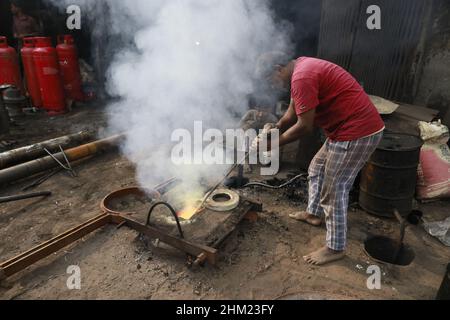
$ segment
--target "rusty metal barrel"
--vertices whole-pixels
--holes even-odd
[[[402,216],[406,216],[410,214],[413,208],[413,203],[417,181],[417,171],[420,159],[420,152],[423,142],[419,137],[405,134],[390,133],[386,133],[381,143],[362,172],[360,186],[360,191],[359,204],[368,213],[383,217],[394,218],[394,209],[398,210]]]

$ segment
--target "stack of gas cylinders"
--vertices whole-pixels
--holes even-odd
[[[18,56],[15,50],[9,46],[5,37],[0,37],[0,86],[5,85],[11,85],[27,94],[33,107],[44,110],[50,115],[58,115],[66,112],[68,101],[86,101],[82,88],[82,83],[77,50],[74,42],[74,38],[70,35],[58,36],[58,43],[55,49],[52,43],[52,39],[48,37],[32,37],[23,39],[23,45],[21,52],[24,74],[26,81],[26,87],[22,81]]]

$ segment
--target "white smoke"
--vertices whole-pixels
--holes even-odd
[[[108,1],[88,0],[69,0],[66,4],[80,4],[83,14],[89,14],[91,23],[108,23],[109,36],[112,40],[116,36],[129,40],[131,44],[120,49],[110,65],[107,77],[107,88],[110,94],[121,99],[110,107],[109,128],[111,132],[128,132],[123,148],[124,154],[137,165],[137,178],[141,185],[149,187],[172,176],[188,177],[197,181],[205,175],[221,174],[221,170],[204,166],[179,167],[172,164],[170,157],[171,148],[170,139],[173,130],[180,128],[191,129],[195,121],[203,121],[205,127],[222,129],[236,126],[235,115],[246,112],[248,94],[257,91],[258,82],[254,78],[254,69],[259,55],[269,51],[287,51],[287,34],[276,26],[268,2],[264,0],[114,0]],[[103,3],[108,3],[109,10],[105,11]],[[102,19],[103,14],[109,14],[109,19]],[[61,5],[62,1],[53,0],[55,4]],[[102,33],[94,36],[107,36]]]

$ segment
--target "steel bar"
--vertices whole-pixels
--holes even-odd
[[[80,239],[94,231],[108,224],[111,220],[111,215],[104,214],[92,219],[87,222],[76,227],[24,253],[1,264],[0,265],[0,277],[9,277],[25,269],[35,263]]]
[[[43,158],[35,160],[9,168],[0,171],[0,185],[10,183],[56,167],[57,165],[51,155]],[[67,150],[65,152],[67,159],[72,162],[83,159],[101,152],[106,151],[118,145],[125,135],[117,135],[104,139],[100,140]],[[54,155],[60,162],[64,161],[64,154],[60,152]]]
[[[14,202],[15,201],[23,200],[40,197],[47,197],[51,195],[52,195],[52,193],[48,191],[44,191],[46,192],[40,192],[28,194],[18,195],[10,196],[0,197],[0,203]]]
[[[86,131],[82,131],[74,134],[61,137],[38,143],[13,150],[5,152],[0,154],[0,169],[4,169],[21,163],[29,161],[34,160],[40,157],[45,156],[44,148],[56,152],[59,146],[66,148],[74,147],[89,140],[95,139],[94,133]]]

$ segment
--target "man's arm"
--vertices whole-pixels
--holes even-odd
[[[297,123],[298,119],[298,118],[295,111],[295,105],[294,100],[291,100],[290,106],[289,106],[288,110],[282,118],[277,124],[276,127],[280,130],[280,134],[284,133],[287,131]]]
[[[314,127],[315,109],[313,109],[299,116],[296,115],[296,123],[292,126],[280,136],[279,146],[283,146],[296,141],[300,139],[304,135],[309,133],[313,131]],[[295,115],[295,109],[294,112]]]

